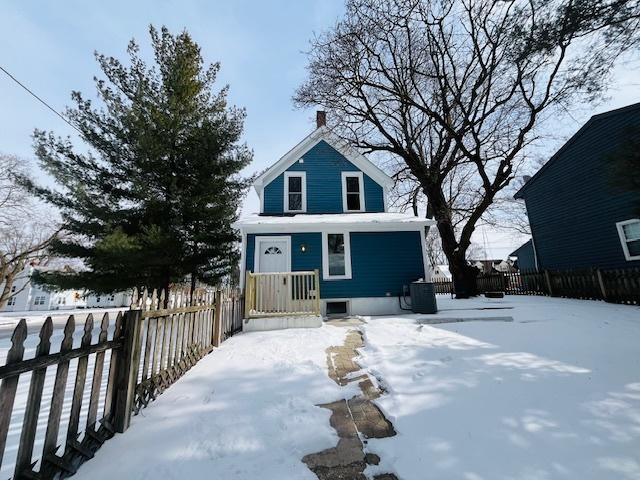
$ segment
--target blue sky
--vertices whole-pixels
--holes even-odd
[[[100,73],[93,56],[94,50],[126,60],[125,46],[133,36],[148,51],[148,24],[167,25],[174,33],[186,28],[199,44],[206,62],[220,61],[222,66],[218,85],[230,84],[230,102],[247,109],[245,140],[256,153],[249,172],[259,171],[270,165],[313,129],[314,110],[294,110],[291,99],[295,89],[305,77],[305,51],[312,36],[332,25],[343,12],[343,0],[285,0],[145,1],[105,1],[3,0],[0,4],[0,64],[59,111],[70,103],[70,91],[78,90],[89,96],[94,95],[93,77]],[[33,158],[31,135],[35,127],[75,137],[72,129],[0,72],[0,152]],[[593,109],[578,109],[549,127],[565,138],[575,131],[591,114],[640,101],[640,83],[637,62],[620,68],[615,73],[615,84],[608,99]],[[481,245],[488,243],[490,256],[503,257],[520,244],[522,237],[480,230],[475,241]],[[258,210],[257,198],[252,190],[246,201],[244,213]]]

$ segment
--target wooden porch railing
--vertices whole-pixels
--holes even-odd
[[[278,273],[257,273],[247,272],[245,291],[245,306],[246,318],[275,316],[312,315],[320,315],[319,270],[311,271],[286,272]]]

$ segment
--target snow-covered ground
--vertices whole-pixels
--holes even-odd
[[[355,394],[355,389],[341,388],[328,378],[325,348],[343,343],[347,330],[338,327],[324,326],[316,329],[296,329],[267,332],[255,332],[234,336],[201,361],[138,416],[133,418],[133,424],[127,432],[108,441],[91,461],[81,467],[76,479],[195,479],[204,478],[227,479],[313,479],[317,477],[300,461],[304,455],[335,446],[338,438],[329,424],[330,411],[314,406]]]
[[[394,471],[402,480],[447,479],[480,480],[640,479],[640,308],[599,302],[538,297],[508,297],[503,300],[455,300],[438,296],[439,314],[370,318],[363,328],[366,344],[359,361],[388,391],[377,401],[399,434],[387,439],[369,439],[367,449],[382,456],[382,465],[368,469],[367,473]],[[337,436],[329,424],[329,411],[313,405],[356,395],[356,386],[339,387],[327,377],[326,347],[342,344],[348,329],[325,325],[321,328],[246,333],[233,337],[200,362],[137,417],[127,432],[107,442],[92,460],[81,467],[77,478],[105,479],[200,478],[247,479],[315,479],[301,460],[304,455],[337,445]],[[420,323],[479,318],[486,319],[451,323]]]
[[[494,317],[491,321],[478,321],[421,325],[416,320],[435,317],[414,315],[371,320],[364,328],[366,344],[362,364],[381,379],[388,393],[376,401],[399,432],[395,437],[369,441],[368,448],[382,457],[381,466],[368,471],[395,471],[401,479],[528,480],[566,479],[640,479],[640,308],[589,301],[530,297],[508,297],[503,300],[453,300],[439,296],[440,318]],[[505,310],[476,310],[487,307],[513,307]],[[496,317],[513,317],[511,322],[501,321]]]

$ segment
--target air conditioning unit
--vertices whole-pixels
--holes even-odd
[[[421,281],[412,282],[410,286],[411,309],[414,313],[429,314],[433,314],[437,312],[437,306],[435,292],[435,288],[433,283],[420,280]]]

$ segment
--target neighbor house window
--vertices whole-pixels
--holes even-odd
[[[328,280],[331,279],[351,279],[351,269],[350,246],[349,233],[325,233],[323,235],[323,278]]]
[[[11,306],[15,305],[16,301],[16,297],[14,296],[10,298],[9,299],[7,302],[7,306]]]
[[[342,172],[343,211],[348,212],[361,212],[365,211],[364,198],[363,175],[362,172]]]
[[[285,172],[284,177],[284,207],[285,212],[306,212],[306,172]]]
[[[623,250],[626,260],[640,260],[640,219],[627,220],[616,224],[620,238]]]
[[[45,296],[36,296],[34,300],[34,305],[38,306],[40,305],[44,305],[45,303]]]

